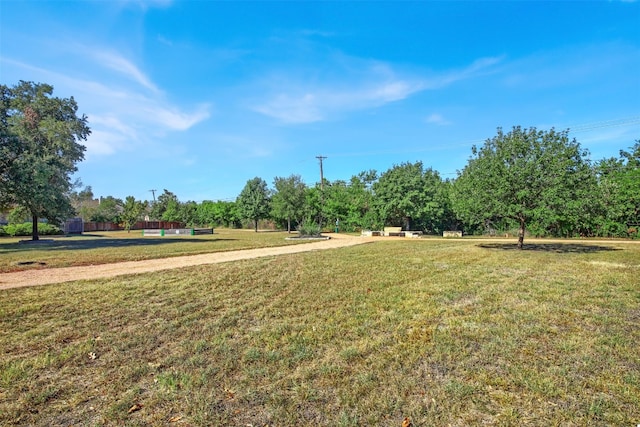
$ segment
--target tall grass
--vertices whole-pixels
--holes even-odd
[[[475,241],[390,241],[335,250],[197,267],[176,271],[4,291],[0,308],[0,425],[61,425],[378,425],[399,426],[405,416],[416,426],[449,425],[636,425],[640,419],[640,283],[640,245],[615,243],[599,246],[572,244],[542,245],[523,252]]]

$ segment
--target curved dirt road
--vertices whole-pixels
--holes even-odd
[[[151,272],[198,265],[222,263],[247,259],[345,247],[371,242],[373,239],[367,238],[336,234],[332,234],[332,239],[309,243],[285,246],[231,251],[157,259],[85,266],[30,270],[0,274],[0,290],[22,287],[35,286],[79,280],[106,278],[123,275]]]

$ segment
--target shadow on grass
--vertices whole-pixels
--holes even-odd
[[[62,238],[50,239],[44,238],[40,241],[36,242],[27,241],[20,243],[16,243],[10,244],[0,250],[5,253],[12,252],[20,252],[40,249],[55,250],[86,250],[104,248],[112,248],[133,247],[137,246],[144,247],[187,243],[194,244],[210,244],[213,242],[232,241],[237,239],[220,238],[207,240],[190,238],[170,237],[157,238],[153,237],[129,238],[123,238],[119,239],[98,237],[89,239],[77,238],[70,239]]]
[[[549,252],[558,253],[590,253],[606,251],[616,251],[621,249],[615,247],[573,243],[544,243],[528,244],[525,243],[522,250],[527,251]],[[488,243],[478,245],[478,247],[487,249],[510,250],[519,250],[516,243]]]

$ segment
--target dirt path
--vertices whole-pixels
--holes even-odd
[[[106,278],[124,275],[151,272],[200,265],[221,263],[256,258],[338,248],[356,245],[371,242],[373,239],[367,238],[336,234],[332,234],[332,239],[302,244],[285,246],[222,252],[138,261],[132,261],[98,265],[31,270],[0,274],[0,290],[22,287],[37,286],[79,280]]]

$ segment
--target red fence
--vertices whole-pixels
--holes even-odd
[[[139,221],[130,229],[134,230],[149,229],[170,229],[183,228],[184,224],[179,222],[159,221]],[[124,227],[116,223],[108,222],[84,222],[83,228],[84,232],[109,231],[124,230]]]

